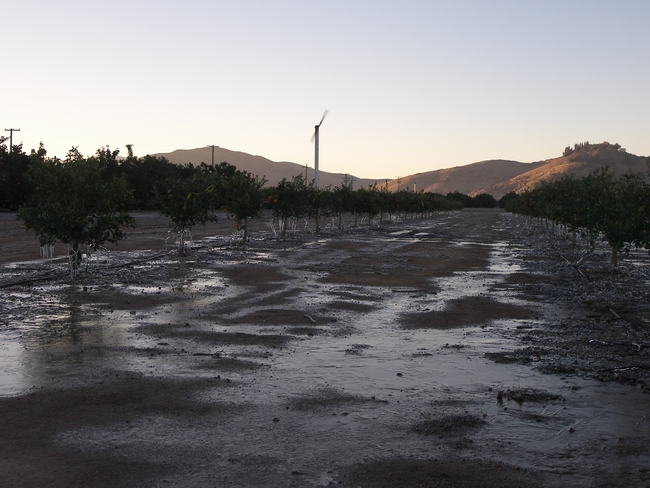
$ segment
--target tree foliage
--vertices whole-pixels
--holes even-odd
[[[306,182],[301,175],[281,181],[273,187],[264,188],[266,180],[240,170],[226,162],[215,165],[173,164],[164,158],[153,156],[135,157],[131,146],[127,146],[127,158],[120,157],[118,150],[101,147],[93,156],[86,158],[74,147],[64,161],[54,158],[48,159],[42,146],[28,156],[17,145],[9,155],[4,138],[0,140],[0,177],[3,183],[0,194],[0,200],[5,208],[20,208],[19,216],[28,228],[36,232],[42,245],[60,242],[69,244],[75,251],[84,244],[96,249],[104,242],[116,242],[125,237],[124,226],[132,225],[133,220],[126,212],[133,209],[157,210],[170,218],[175,230],[180,234],[179,251],[184,253],[183,234],[195,226],[217,220],[217,211],[222,210],[235,220],[239,229],[243,229],[243,243],[248,239],[248,220],[259,216],[262,210],[269,209],[282,224],[282,236],[286,234],[289,219],[309,218],[315,220],[319,232],[321,217],[337,215],[340,230],[344,213],[354,214],[356,226],[358,216],[367,217],[368,225],[378,220],[380,225],[386,213],[412,217],[437,211],[463,208],[461,203],[437,194],[404,190],[394,193],[375,185],[354,190],[349,186],[316,189],[313,182]]]
[[[32,151],[31,155],[25,154],[21,145],[15,145],[10,150],[6,143],[7,137],[0,137],[0,208],[13,211],[26,204],[33,190],[27,177],[27,173],[32,163],[44,159],[46,152],[42,144],[39,147],[38,151]]]
[[[84,158],[76,148],[72,148],[64,161],[56,159],[33,159],[26,177],[34,189],[25,205],[20,208],[17,215],[24,222],[26,229],[35,231],[41,245],[52,245],[58,241],[70,246],[75,255],[74,262],[78,264],[82,245],[96,250],[106,242],[115,243],[125,237],[124,228],[133,224],[133,218],[125,212],[116,210],[128,206],[130,194],[125,180],[121,178],[114,178],[109,181],[104,180],[106,168],[100,157]]]
[[[650,248],[650,187],[647,176],[642,174],[624,174],[616,177],[611,169],[604,168],[579,179],[568,176],[552,181],[544,182],[540,187],[528,190],[508,201],[506,207],[508,211],[532,217],[549,219],[554,223],[564,225],[575,233],[580,232],[592,241],[600,235],[612,248],[611,263],[617,265],[619,252],[626,252],[635,247]],[[585,150],[587,142],[575,150]]]
[[[157,202],[160,213],[170,218],[177,231],[187,230],[199,224],[203,225],[208,222],[217,222],[217,216],[214,212],[220,205],[218,190],[213,177],[204,174],[196,173],[187,179],[169,179],[157,183]]]
[[[466,208],[493,208],[497,207],[498,202],[492,195],[484,193],[477,195],[473,197],[459,192],[449,192],[446,196],[447,199],[459,202]]]
[[[221,178],[220,187],[223,193],[223,208],[236,220],[238,227],[243,227],[242,243],[246,243],[249,235],[249,230],[248,219],[257,217],[260,214],[265,200],[264,195],[262,190],[266,180],[244,171],[236,170],[234,166],[228,165],[228,174],[224,173]]]
[[[307,186],[301,174],[290,179],[284,178],[274,187],[270,189],[267,199],[267,205],[272,211],[274,216],[282,225],[282,237],[286,235],[288,219],[293,218],[301,218],[307,213],[307,200],[306,196],[307,190]]]

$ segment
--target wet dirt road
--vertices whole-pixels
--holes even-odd
[[[42,277],[50,278],[2,288],[0,330],[0,486],[394,486],[650,486],[650,399],[644,374],[648,359],[647,262],[639,257],[620,272],[608,269],[597,252],[585,257],[545,231],[499,211],[466,211],[343,233],[297,234],[281,241],[259,231],[246,249],[235,246],[224,236],[202,238],[188,258],[162,254],[160,248],[113,252],[72,281],[56,260],[5,263],[0,285]]]

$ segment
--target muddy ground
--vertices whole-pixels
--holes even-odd
[[[60,248],[52,259],[39,259],[37,242],[8,213],[0,215],[0,486],[124,486],[267,487],[296,486],[393,487],[650,486],[650,258],[638,251],[612,270],[604,245],[590,253],[582,241],[574,248],[566,236],[496,210],[465,211],[336,232],[330,226],[317,235],[300,225],[284,239],[276,239],[264,220],[256,221],[251,242],[244,248],[231,239],[232,221],[196,229],[191,253],[185,258],[164,250],[169,224],[156,214],[135,214],[140,226],[116,249],[97,255],[86,270],[72,280]]]

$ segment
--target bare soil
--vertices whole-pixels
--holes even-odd
[[[53,259],[40,260],[37,242],[9,213],[0,215],[0,487],[124,486],[271,487],[296,486],[397,487],[650,486],[650,259],[641,251],[626,258],[618,269],[610,268],[605,246],[589,253],[586,244],[573,247],[563,234],[495,210],[467,210],[420,220],[405,220],[338,231],[329,227],[317,235],[307,229],[278,240],[263,220],[254,221],[251,243],[242,247],[231,237],[233,222],[225,221],[195,230],[192,250],[187,257],[178,257],[167,240],[170,223],[154,213],[136,213],[138,226],[127,240],[94,258],[86,270],[71,279],[63,249],[57,249]]]

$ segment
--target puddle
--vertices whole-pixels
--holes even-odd
[[[65,286],[52,286],[40,294],[18,293],[5,302],[8,312],[12,313],[11,305],[28,301],[32,318],[20,320],[19,331],[4,340],[12,353],[4,355],[0,363],[11,379],[0,385],[0,394],[5,395],[47,385],[51,381],[82,377],[84,368],[114,369],[157,375],[210,375],[210,372],[195,371],[196,353],[213,353],[217,348],[206,348],[190,338],[166,338],[163,330],[158,338],[132,332],[142,324],[183,325],[191,315],[194,329],[252,334],[282,332],[282,328],[272,327],[262,331],[258,325],[223,325],[200,315],[221,302],[237,302],[240,310],[229,313],[226,318],[244,317],[256,310],[256,303],[282,293],[283,287],[247,298],[251,287],[237,285],[213,272],[198,269],[189,276],[156,286],[144,284],[112,287],[123,296],[157,295],[170,290],[184,293],[179,302],[164,303],[144,310],[129,310],[129,301],[123,303],[125,310],[98,311],[95,305],[80,304],[71,307],[65,295]],[[502,338],[480,328],[445,331],[405,331],[399,327],[400,316],[416,309],[443,310],[449,301],[461,298],[488,295],[493,299],[514,302],[505,291],[489,292],[491,287],[519,268],[510,262],[510,252],[503,241],[490,244],[489,265],[485,271],[458,272],[449,277],[434,280],[440,291],[434,295],[427,293],[395,293],[390,288],[378,287],[365,291],[366,295],[380,300],[373,303],[374,310],[361,314],[339,308],[324,313],[337,321],[325,325],[326,334],[316,337],[295,339],[288,350],[276,352],[267,364],[291,377],[291,389],[297,391],[315,383],[327,381],[364,394],[418,388],[423,391],[441,386],[440,379],[457,388],[470,379],[477,384],[487,382],[494,372],[480,356],[489,350],[503,350]],[[292,271],[296,277],[307,282],[299,293],[288,301],[293,310],[319,310],[340,299],[336,294],[347,287],[318,283],[319,273]],[[462,344],[464,355],[450,354],[440,348],[446,344]],[[230,345],[222,348],[226,356],[244,353],[247,348]],[[368,347],[353,355],[345,354],[352,343],[362,343]],[[265,305],[264,310],[285,309],[288,302],[284,300],[275,305]],[[249,258],[270,260],[270,253],[250,253]],[[130,354],[129,348],[140,350],[152,349],[154,355]],[[431,356],[414,358],[422,347],[431,352]],[[342,338],[336,336],[340,323],[347,324]],[[70,371],[63,373],[61,369],[66,364]],[[465,241],[463,245],[477,245],[471,241]],[[57,330],[52,330],[52,324],[59,324]],[[304,326],[312,325],[306,317]],[[20,319],[20,311],[12,311]],[[411,230],[391,234],[401,235]],[[365,289],[354,286],[351,290]]]

